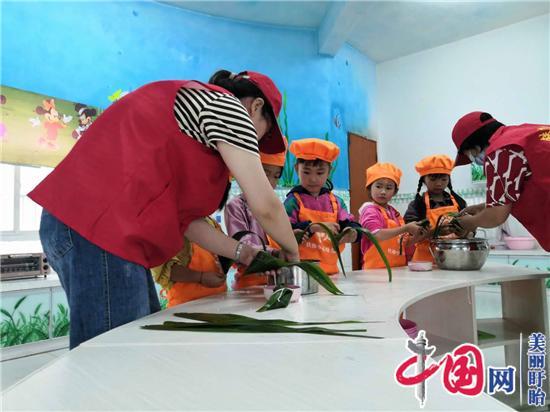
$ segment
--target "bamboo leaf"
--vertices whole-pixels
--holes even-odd
[[[294,328],[278,325],[231,325],[233,326],[200,323],[178,322],[167,321],[160,325],[146,325],[142,326],[143,329],[156,330],[182,331],[199,332],[232,333],[299,333],[338,336],[381,339],[381,337],[378,337],[348,333],[346,332],[366,332],[366,329],[338,330],[334,330],[326,328],[316,327]]]
[[[256,311],[258,312],[262,312],[275,309],[286,308],[289,304],[292,297],[293,291],[288,288],[282,288],[274,292],[267,301],[261,308]]]
[[[336,235],[332,232],[328,226],[323,223],[319,222],[317,223],[313,223],[309,225],[306,231],[313,225],[317,225],[321,227],[326,235],[330,240],[334,251],[337,255],[340,266],[343,274],[346,278],[346,274],[344,266],[339,247],[339,242],[343,235],[343,233]]]
[[[268,253],[260,251],[256,256],[247,269],[245,274],[269,271],[272,270],[277,270],[286,267],[299,266],[311,276],[324,288],[331,293],[337,295],[343,295],[343,292],[339,290],[326,273],[318,266],[310,262],[302,261],[297,263],[284,261],[273,256]]]
[[[387,258],[378,241],[373,234],[369,231],[363,228],[356,228],[356,230],[357,230],[364,234],[373,244],[375,246],[387,269],[389,282],[392,282],[392,272],[391,267]]]
[[[302,261],[296,265],[302,269],[310,276],[314,279],[324,288],[329,292],[335,295],[342,295],[344,294],[334,283],[330,278],[319,266],[315,264],[310,262]]]
[[[174,316],[182,318],[222,325],[239,325],[262,324],[288,326],[328,325],[335,324],[352,324],[375,323],[382,323],[378,321],[354,321],[350,320],[346,321],[322,322],[300,322],[281,319],[258,319],[242,315],[213,313],[193,313],[184,312],[180,313],[174,313]]]

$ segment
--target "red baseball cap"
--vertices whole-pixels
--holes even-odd
[[[452,131],[452,138],[454,143],[458,150],[454,163],[455,167],[466,164],[471,163],[468,157],[460,152],[460,148],[465,141],[481,128],[489,124],[497,121],[488,113],[479,111],[475,111],[467,114],[460,118],[456,123]]]
[[[259,142],[259,148],[261,152],[268,154],[273,154],[280,153],[286,150],[285,142],[277,121],[282,105],[282,97],[280,92],[272,80],[267,76],[257,72],[249,71],[245,71],[238,74],[246,78],[260,89],[270,105],[273,111],[272,128],[263,136]]]

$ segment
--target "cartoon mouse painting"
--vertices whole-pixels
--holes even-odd
[[[62,120],[60,117],[60,113],[56,110],[55,103],[54,98],[43,100],[42,106],[37,106],[35,110],[36,114],[45,116],[42,124],[46,132],[40,136],[38,141],[39,145],[51,149],[56,150],[59,146],[57,141],[59,129],[65,128],[67,123],[72,119],[72,116],[65,116],[64,114]]]
[[[90,127],[93,122],[93,117],[97,116],[97,110],[88,106],[83,104],[77,103],[75,106],[75,110],[78,114],[79,118],[79,125],[72,133],[72,137],[78,140],[86,130]]]

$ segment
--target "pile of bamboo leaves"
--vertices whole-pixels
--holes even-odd
[[[299,322],[280,319],[258,319],[236,314],[202,313],[174,313],[176,317],[192,320],[193,322],[166,321],[162,324],[154,325],[143,325],[142,329],[153,330],[178,331],[189,332],[234,333],[297,333],[321,335],[336,336],[342,336],[375,339],[381,339],[381,337],[372,336],[361,334],[367,332],[367,328],[349,329],[330,329],[319,325],[357,324],[372,323],[379,323],[375,321],[354,321],[350,320],[346,321],[328,322]]]

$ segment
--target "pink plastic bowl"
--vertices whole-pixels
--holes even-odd
[[[535,239],[531,237],[505,237],[504,239],[506,244],[509,249],[514,250],[529,250],[535,248]]]
[[[401,326],[409,337],[413,339],[416,339],[418,332],[416,323],[410,320],[406,319],[400,319],[399,322]]]
[[[409,263],[408,261],[408,266],[409,270],[414,271],[431,271],[432,269],[432,262],[430,261],[410,261]]]

